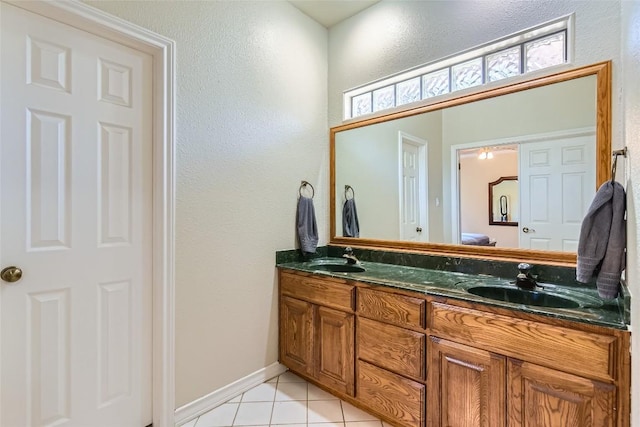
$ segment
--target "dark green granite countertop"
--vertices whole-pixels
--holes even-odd
[[[516,288],[512,281],[516,278],[502,278],[488,275],[463,273],[372,262],[360,262],[365,272],[351,273],[333,272],[321,270],[320,264],[345,264],[344,259],[323,257],[304,262],[284,262],[276,264],[278,268],[307,272],[325,276],[355,280],[370,284],[390,287],[417,292],[423,294],[458,299],[540,315],[619,329],[627,329],[622,299],[604,300],[599,298],[595,289],[587,288],[566,287],[559,284],[539,284],[544,290],[554,295],[567,297],[580,302],[581,307],[573,309],[565,308],[554,308],[512,303],[489,299],[471,294],[466,290],[475,286],[493,286],[509,288]]]

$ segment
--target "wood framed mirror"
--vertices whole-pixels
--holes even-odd
[[[518,182],[518,176],[499,177],[496,181],[488,183],[489,225],[508,226],[518,226],[519,189]]]
[[[541,118],[547,115],[555,118],[558,123],[571,122],[571,137],[591,135],[589,170],[593,177],[586,194],[580,196],[579,202],[587,207],[600,184],[609,179],[611,160],[611,60],[499,87],[486,89],[403,111],[352,122],[332,128],[330,134],[330,244],[379,249],[417,251],[437,255],[534,262],[558,265],[575,266],[576,254],[571,245],[551,250],[534,245],[523,247],[502,247],[500,237],[496,246],[478,246],[461,244],[461,221],[456,170],[461,165],[452,146],[473,147],[517,142],[521,138],[527,142],[551,135],[567,136],[570,131],[555,129]],[[416,146],[419,153],[424,150],[423,162],[427,171],[425,179],[417,179],[415,184],[425,196],[424,211],[428,227],[416,226],[419,236],[400,237],[402,233],[399,218],[403,208],[399,198],[403,190],[398,172],[403,143]],[[474,127],[480,122],[487,121],[487,117],[500,117],[505,124],[517,122],[528,129],[526,137],[515,134],[479,138],[476,145],[460,140],[447,141],[446,145],[433,143],[439,138],[414,138],[421,130],[439,127],[441,135],[480,134]],[[359,238],[343,237],[341,212],[345,183],[358,190]],[[387,138],[392,146],[385,152],[374,150],[372,135],[381,136],[396,126]],[[502,113],[483,116],[477,112],[494,103],[502,103],[508,106]],[[566,115],[587,105],[590,122],[586,124]],[[475,209],[486,226],[488,205],[485,209]],[[567,96],[578,87],[591,88]],[[510,116],[505,112],[521,111],[521,116]],[[484,186],[497,179],[499,175],[484,181]],[[393,159],[382,165],[380,158]],[[399,133],[398,123],[406,124]],[[394,175],[384,176],[388,168]],[[545,239],[533,239],[537,244]],[[510,229],[499,225],[496,229]],[[447,125],[447,133],[441,131]],[[532,102],[535,97],[540,104]]]

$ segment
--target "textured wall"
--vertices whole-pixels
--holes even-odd
[[[298,187],[302,179],[308,180],[316,187],[316,211],[322,244],[326,244],[328,217],[326,190],[328,181],[327,80],[327,30],[304,15],[287,2],[244,1],[240,2],[173,2],[104,1],[89,4],[175,40],[177,44],[177,128],[176,321],[176,390],[178,407],[277,361],[277,314],[274,251],[295,247],[294,222]]]
[[[499,0],[401,1],[385,0],[372,6],[361,13],[331,28],[329,35],[329,122],[332,127],[342,122],[342,92],[419,65],[431,62],[568,14],[575,12],[576,24],[575,65],[584,65],[610,59],[614,60],[614,89],[620,65],[620,1]]]
[[[622,30],[622,59],[624,64],[622,80],[623,88],[622,94],[624,113],[624,129],[625,143],[629,151],[627,163],[628,169],[626,174],[628,213],[627,276],[632,296],[632,326],[634,330],[632,338],[632,401],[637,403],[632,405],[632,426],[640,426],[640,405],[637,404],[640,391],[640,338],[640,261],[638,247],[640,240],[640,221],[638,215],[640,211],[640,81],[638,77],[640,73],[640,2],[623,1],[622,8],[623,25]],[[618,179],[623,180],[620,173]]]

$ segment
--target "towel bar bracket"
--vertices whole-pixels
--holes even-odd
[[[612,183],[615,179],[617,166],[617,160],[619,156],[627,157],[627,148],[626,145],[623,149],[615,150],[612,153],[613,158],[612,165],[611,175],[611,179]]]

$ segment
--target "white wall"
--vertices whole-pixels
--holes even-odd
[[[624,141],[629,151],[627,163],[628,167],[626,178],[628,218],[627,225],[627,277],[629,286],[632,293],[631,305],[632,343],[632,403],[632,426],[640,426],[640,405],[638,405],[638,396],[640,392],[640,338],[640,266],[638,248],[640,240],[640,219],[638,215],[640,204],[640,78],[640,11],[640,2],[624,1],[622,5],[622,12],[623,22],[621,36],[623,68],[622,82],[624,87],[622,94],[624,113]],[[622,174],[618,174],[618,180],[624,181]]]
[[[493,140],[517,136],[531,135],[590,127],[596,127],[596,76],[592,75],[584,77],[498,97],[465,104],[445,109],[443,115],[445,152],[450,153],[449,146],[473,142]]]
[[[321,245],[327,242],[328,209],[326,196],[328,181],[327,80],[327,30],[286,2],[176,1],[152,2],[124,1],[120,2],[104,1],[89,4],[177,41],[177,127],[176,322],[176,405],[181,406],[275,362],[277,358],[277,313],[274,262],[275,250],[296,248],[294,223],[298,188],[302,179],[310,181],[316,189],[316,206]]]

